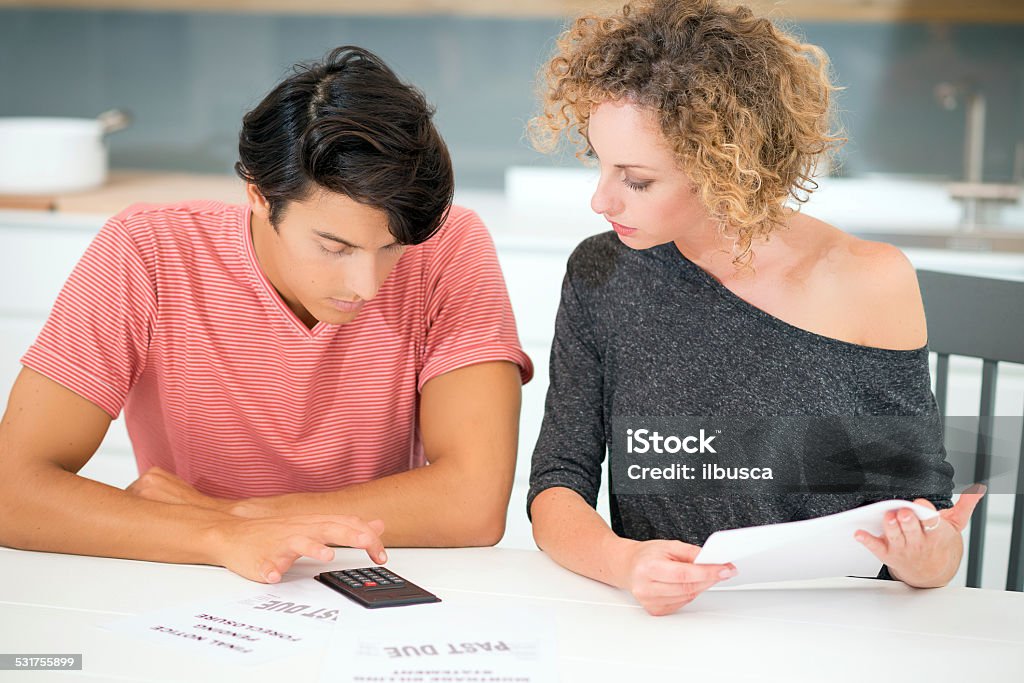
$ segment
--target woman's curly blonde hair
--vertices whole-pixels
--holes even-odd
[[[537,150],[552,152],[564,136],[582,154],[590,149],[586,139],[590,111],[600,102],[626,100],[653,113],[682,170],[690,176],[708,213],[718,221],[721,232],[733,238],[734,263],[739,266],[750,263],[752,241],[784,225],[788,196],[803,203],[817,186],[813,178],[818,162],[846,141],[831,130],[831,93],[838,89],[830,83],[828,57],[819,47],[801,42],[744,7],[725,9],[713,0],[651,0],[632,2],[612,16],[579,16],[558,39],[556,53],[541,71],[543,110],[529,122],[529,135]]]

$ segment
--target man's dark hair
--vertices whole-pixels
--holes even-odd
[[[345,46],[332,50],[321,62],[295,65],[292,75],[276,86],[254,109],[245,115],[239,140],[239,158],[234,170],[244,180],[254,184],[270,204],[270,223],[276,228],[289,200],[303,200],[320,189],[341,193],[358,202],[383,211],[387,215],[391,234],[402,244],[419,244],[433,235],[445,221],[454,195],[453,171],[447,147],[432,122],[433,111],[419,90],[403,82],[374,54],[359,47]]]

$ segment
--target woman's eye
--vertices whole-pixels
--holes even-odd
[[[635,191],[643,191],[647,189],[650,185],[650,181],[642,182],[637,182],[626,178],[622,180],[626,186]]]

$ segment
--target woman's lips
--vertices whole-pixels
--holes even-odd
[[[359,310],[365,302],[364,300],[348,301],[331,298],[329,300],[332,305],[339,310],[345,312],[355,312]]]
[[[613,222],[611,224],[616,233],[622,236],[628,236],[632,235],[638,231],[638,229],[629,227]]]

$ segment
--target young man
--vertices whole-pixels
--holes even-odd
[[[421,93],[402,83],[374,54],[346,46],[284,80],[243,121],[237,172],[247,183],[248,207],[206,202],[131,207],[107,222],[67,282],[39,338],[26,354],[0,429],[0,544],[29,549],[224,566],[252,580],[276,582],[300,555],[329,561],[333,544],[364,548],[375,562],[386,562],[383,541],[391,545],[458,546],[495,544],[503,534],[516,453],[521,384],[533,371],[518,342],[513,316],[490,236],[474,213],[450,205],[454,189],[450,159]],[[77,476],[122,408],[142,476],[125,491]]]

